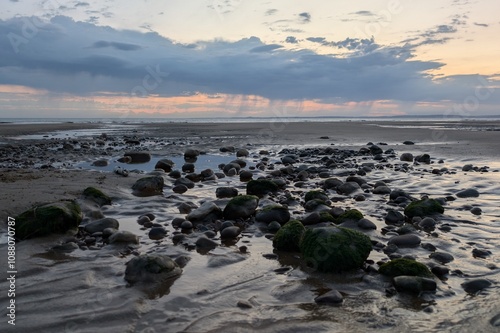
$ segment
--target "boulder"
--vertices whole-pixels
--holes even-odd
[[[304,259],[313,267],[324,272],[341,272],[361,268],[372,250],[372,246],[370,238],[364,234],[355,230],[335,226],[331,227],[324,227],[312,229],[308,229],[304,234],[300,247]]]
[[[107,228],[119,229],[119,223],[116,219],[112,218],[102,218],[104,219],[97,220],[89,223],[83,226],[84,230],[89,233],[92,234],[96,232],[102,232]]]
[[[427,291],[435,291],[437,287],[436,283],[433,279],[429,278],[422,277],[416,276],[407,276],[401,275],[403,276],[398,276],[393,279],[393,283],[397,291],[403,292],[407,292],[417,294]]]
[[[162,159],[158,161],[155,166],[155,169],[161,169],[165,171],[166,172],[171,172],[173,167],[175,163],[172,161],[168,159]]]
[[[122,243],[126,244],[130,243],[131,244],[138,244],[139,242],[139,237],[131,232],[122,230],[114,233],[109,237],[109,243],[112,244]]]
[[[398,258],[390,261],[381,265],[379,269],[379,273],[390,277],[394,277],[404,275],[409,276],[432,277],[432,273],[427,266],[414,260],[403,258]]]
[[[231,199],[228,203],[224,209],[223,214],[224,218],[229,220],[244,219],[248,218],[254,214],[258,205],[259,200],[257,196],[251,195],[240,195]]]
[[[145,254],[133,258],[126,264],[125,277],[124,277],[127,282],[131,284],[140,283],[160,283],[165,281],[165,280],[177,277],[182,273],[182,269],[178,266],[176,262],[166,255],[152,254]]]
[[[246,187],[246,191],[248,195],[255,195],[261,197],[267,194],[277,192],[279,188],[277,184],[270,180],[266,179],[255,179],[257,180],[252,180],[248,182]]]
[[[128,163],[146,163],[150,161],[151,160],[151,156],[150,153],[146,152],[127,152],[123,155],[126,157],[130,157],[130,162]]]
[[[78,227],[82,219],[82,213],[79,205],[74,201],[62,201],[36,206],[24,212],[15,218],[16,222],[16,238],[21,240],[48,235],[54,233],[64,233],[71,229]]]
[[[160,194],[162,193],[164,185],[164,181],[163,177],[159,176],[153,176],[141,178],[135,182],[136,183],[132,186],[133,194],[137,196],[150,196]]]
[[[186,219],[194,223],[209,223],[221,218],[223,217],[222,212],[220,208],[213,202],[207,201],[187,215]]]
[[[273,240],[273,245],[276,249],[286,251],[300,251],[300,243],[305,229],[303,225],[300,221],[295,220],[291,220],[282,226],[276,233]]]
[[[264,207],[256,213],[256,221],[267,223],[267,224],[273,221],[277,221],[282,225],[286,223],[290,220],[290,214],[289,209],[280,205],[271,204]]]
[[[109,205],[111,204],[111,198],[98,189],[97,189],[93,187],[87,187],[83,192],[83,198],[90,201],[95,202],[98,206]]]
[[[413,201],[405,208],[404,213],[407,217],[412,218],[416,216],[423,217],[429,216],[431,215],[440,214],[444,213],[444,209],[442,205],[438,201],[434,199],[423,199],[421,200]]]

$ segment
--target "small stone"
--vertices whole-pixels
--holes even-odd
[[[420,237],[414,234],[404,234],[406,235],[401,235],[392,237],[388,242],[389,246],[393,244],[399,247],[414,247],[418,246],[421,242],[421,241]]]
[[[481,215],[482,213],[482,211],[480,207],[473,207],[470,211],[472,214],[477,215]]]
[[[476,258],[485,258],[491,255],[492,253],[492,252],[487,250],[474,248],[472,251],[473,256]]]
[[[239,227],[235,226],[231,226],[226,228],[221,231],[221,238],[224,239],[233,239],[237,237],[240,234],[241,230]]]
[[[162,239],[167,235],[167,231],[165,228],[161,227],[154,227],[152,228],[151,228],[148,235],[150,239],[154,240],[158,240]]]
[[[220,187],[216,189],[216,197],[219,198],[230,198],[234,197],[238,195],[238,191],[236,188],[232,187]]]
[[[430,230],[434,229],[436,225],[436,221],[432,218],[431,217],[427,217],[423,219],[418,223],[418,225],[419,227],[426,230]]]
[[[180,184],[181,185],[177,185],[172,188],[172,191],[175,193],[182,194],[186,192],[187,190],[188,192],[188,187],[186,185]]]
[[[218,243],[213,240],[208,238],[205,236],[201,236],[196,240],[195,244],[198,248],[207,249],[213,249],[217,247],[218,245]]]
[[[128,231],[117,231],[109,237],[109,242],[110,244],[121,243],[129,243],[138,244],[139,240],[138,236]]]
[[[184,221],[180,224],[180,228],[185,230],[192,229],[193,227],[193,226],[192,222],[186,220]]]
[[[393,279],[393,283],[396,289],[399,291],[414,293],[418,294],[425,291],[435,291],[437,287],[436,283],[433,279],[420,277],[416,276],[398,276]]]
[[[453,261],[454,259],[454,257],[450,254],[443,252],[435,252],[429,255],[430,258],[435,260],[441,263],[441,264],[445,264]]]
[[[316,303],[321,304],[339,304],[343,302],[343,297],[341,293],[336,290],[332,290],[320,296],[319,296],[314,299]]]
[[[357,223],[357,226],[362,229],[369,230],[373,230],[377,229],[377,228],[376,224],[369,220],[365,218],[361,218]]]

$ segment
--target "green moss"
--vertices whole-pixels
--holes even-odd
[[[350,209],[352,210],[349,210],[340,215],[335,221],[336,224],[340,224],[347,221],[358,221],[365,217],[363,215],[360,211],[359,211],[355,209]]]
[[[440,214],[444,213],[444,209],[442,205],[438,201],[434,199],[424,199],[412,202],[405,208],[404,213],[407,217],[412,218],[416,216],[423,217],[436,214]]]
[[[364,234],[355,230],[335,226],[321,228],[309,229],[305,232],[300,245],[301,253],[308,264],[320,271],[327,272],[340,272],[360,268],[368,257],[372,247],[370,238]]]
[[[307,211],[312,211],[316,210],[319,206],[325,206],[329,207],[327,203],[322,200],[318,199],[314,199],[307,201],[304,205],[304,209]]]
[[[310,191],[306,193],[304,200],[307,202],[314,199],[318,199],[323,201],[327,201],[328,200],[328,196],[322,191],[316,190],[312,191]]]
[[[253,195],[238,195],[230,200],[224,209],[223,214],[224,218],[230,220],[242,218],[242,219],[246,219],[255,213],[256,208],[257,209],[259,198]]]
[[[336,219],[328,212],[324,211],[322,212],[320,212],[320,222],[335,222]]]
[[[296,220],[291,220],[281,227],[276,233],[273,240],[273,245],[276,249],[286,251],[300,251],[300,242],[305,229],[303,225],[300,221]]]
[[[252,195],[263,196],[269,193],[273,193],[278,191],[279,188],[277,184],[270,180],[264,179],[258,179],[256,180],[252,180],[247,183],[247,185],[246,190],[248,195]]]
[[[379,273],[390,277],[403,276],[401,275],[409,276],[432,277],[433,275],[427,266],[414,260],[402,258],[398,258],[384,264],[379,267]]]
[[[111,198],[105,194],[100,190],[93,187],[87,187],[83,192],[83,196],[87,199],[95,202],[96,203],[100,206],[106,205],[110,205],[111,203]]]
[[[233,205],[240,206],[244,205],[250,201],[257,200],[258,202],[259,198],[257,196],[253,195],[239,195],[235,197],[234,197],[229,201],[228,206],[229,204]]]
[[[54,233],[64,233],[70,229],[78,227],[82,219],[82,215],[80,207],[75,201],[63,201],[54,203],[37,206],[26,211],[16,217],[16,237],[20,240],[48,235]]]

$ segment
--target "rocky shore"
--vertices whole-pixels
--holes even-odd
[[[447,130],[420,127],[419,123],[388,130],[393,124],[334,123],[302,124],[289,123],[280,131],[268,131],[270,124],[148,124],[134,127],[134,131],[108,133],[105,127],[98,129],[102,134],[58,139],[45,138],[22,141],[5,136],[2,148],[2,220],[15,215],[24,268],[29,272],[57,261],[62,277],[56,278],[50,270],[44,271],[49,286],[59,283],[71,290],[69,272],[88,272],[93,266],[112,293],[108,304],[99,304],[97,313],[113,307],[112,317],[128,313],[135,305],[122,312],[114,307],[121,301],[139,305],[144,296],[152,307],[128,317],[127,325],[136,333],[145,329],[199,332],[251,331],[263,326],[272,333],[287,328],[294,333],[308,329],[320,332],[382,330],[389,331],[468,332],[472,328],[491,333],[500,327],[498,287],[500,280],[498,233],[500,229],[498,170],[493,141],[498,135],[494,124],[478,124],[466,134],[455,124]],[[98,319],[84,323],[85,311],[67,310],[81,328],[98,327]],[[199,159],[206,154],[223,163],[200,166]],[[48,318],[45,326],[54,329],[65,326],[60,321]],[[444,142],[425,139],[443,130]],[[121,169],[103,172],[98,169],[119,163]],[[30,310],[33,290],[27,292],[24,305]],[[126,323],[114,322],[110,331],[121,331]],[[150,170],[142,171],[136,168],[155,161]],[[36,280],[36,274],[27,274],[26,283]],[[92,171],[78,169],[83,160]],[[101,290],[99,284],[90,284],[90,289]],[[182,157],[182,163],[173,163],[173,157]],[[64,298],[61,303],[71,305],[74,301]],[[24,321],[25,330],[35,327]],[[41,264],[32,257],[44,257]]]

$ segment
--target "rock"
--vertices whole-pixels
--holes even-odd
[[[383,152],[383,151],[379,146],[375,145],[371,145],[369,148],[371,154],[373,155],[382,154]]]
[[[231,226],[223,229],[220,234],[221,234],[221,239],[233,239],[237,237],[240,234],[241,230],[239,227],[235,226]]]
[[[405,145],[414,145],[414,142],[412,141],[407,140],[402,143]]]
[[[420,237],[414,234],[406,234],[404,235],[400,235],[392,237],[388,242],[389,245],[393,244],[399,247],[414,247],[418,246],[421,242],[421,241]]]
[[[466,198],[479,197],[480,194],[477,190],[473,189],[465,189],[467,190],[463,190],[457,193],[456,194],[457,197],[462,198]]]
[[[220,187],[216,189],[216,197],[219,198],[230,198],[234,197],[238,195],[238,191],[236,188],[232,187]]]
[[[252,180],[248,182],[246,187],[246,191],[248,195],[255,195],[261,197],[267,194],[277,192],[279,188],[277,184],[270,180],[264,179],[259,179],[255,180]]]
[[[179,185],[183,185],[187,187],[189,189],[191,189],[195,187],[195,183],[191,180],[183,177],[175,180],[173,184],[175,186]]]
[[[222,218],[223,215],[221,209],[213,202],[208,201],[204,203],[199,207],[187,215],[186,219],[194,223],[207,223],[212,222],[218,219]]]
[[[482,209],[479,207],[475,207],[471,208],[470,212],[475,215],[481,215],[482,213]]]
[[[295,220],[291,220],[282,226],[276,233],[273,240],[273,245],[277,250],[288,251],[300,251],[300,243],[305,229],[303,225],[300,221]]]
[[[247,182],[251,180],[253,176],[253,173],[249,171],[245,170],[240,173],[240,180],[243,182]]]
[[[83,198],[86,200],[92,201],[99,205],[100,206],[106,205],[110,205],[111,203],[111,198],[105,194],[101,191],[93,187],[87,187],[83,192]]]
[[[362,219],[364,218],[363,214],[359,211],[355,209],[351,209],[351,210],[346,211],[336,218],[335,221],[336,224],[341,224],[347,222],[357,222]]]
[[[137,196],[150,196],[160,194],[162,193],[164,185],[164,181],[163,177],[159,176],[152,176],[150,177],[145,177],[140,179],[136,181],[134,185],[132,186],[133,194]]]
[[[160,240],[167,236],[167,231],[165,228],[161,227],[154,227],[152,228],[151,228],[148,235],[150,239],[155,240]]]
[[[307,202],[311,200],[317,199],[325,202],[329,200],[328,196],[322,191],[314,190],[316,191],[310,191],[306,193],[304,198],[305,202]]]
[[[358,231],[340,227],[324,227],[306,230],[303,237],[300,247],[304,260],[314,268],[324,272],[338,272],[361,268],[364,262],[368,257],[372,249],[371,241],[369,237]]]
[[[269,223],[267,227],[268,231],[271,232],[276,232],[281,228],[281,224],[279,223],[280,222],[274,221],[270,223]]]
[[[174,179],[178,179],[181,178],[182,175],[180,171],[178,170],[171,170],[173,171],[169,172],[168,176]],[[193,186],[194,188],[194,183]]]
[[[271,204],[273,205],[268,205],[264,207],[256,213],[255,219],[260,222],[269,223],[273,221],[276,221],[282,225],[286,223],[290,220],[290,214],[289,210],[285,207],[279,205],[275,205]]]
[[[129,243],[138,244],[139,242],[139,237],[136,235],[128,231],[124,231],[123,230],[113,233],[109,238],[109,242],[110,244],[123,243]]]
[[[74,242],[68,242],[63,244],[62,244],[52,247],[52,250],[57,252],[68,253],[72,252],[75,250],[79,249],[79,246]]]
[[[231,152],[231,153],[235,151],[235,147],[233,146],[227,146],[219,148],[219,151],[222,152]]]
[[[373,230],[377,229],[377,228],[376,224],[365,218],[361,218],[357,223],[357,225],[360,229],[369,230]]]
[[[175,193],[182,194],[188,191],[188,187],[185,185],[181,184],[173,187],[172,190]]]
[[[211,239],[210,239],[203,235],[204,236],[200,236],[196,241],[195,244],[198,248],[208,250],[216,248],[218,245],[219,244],[215,241]]]
[[[119,229],[119,223],[116,219],[112,218],[102,218],[104,219],[97,220],[84,225],[84,230],[89,233],[92,234],[96,232],[102,232],[107,228]]]
[[[414,158],[413,154],[409,153],[402,153],[400,157],[400,161],[409,162],[413,162]]]
[[[343,297],[341,293],[336,290],[332,290],[320,296],[319,296],[314,299],[317,304],[339,304],[343,302]]]
[[[453,261],[454,259],[454,258],[451,254],[443,252],[435,252],[429,255],[430,258],[435,260],[442,264],[445,264]]]
[[[288,155],[281,158],[281,162],[285,165],[290,164],[294,164],[298,161],[296,161],[296,157],[292,155]]]
[[[189,230],[193,229],[193,225],[191,221],[186,220],[181,223],[180,224],[180,228],[184,230]]]
[[[415,156],[414,161],[417,162],[426,164],[430,164],[431,163],[431,159],[429,154],[423,154],[421,155]]]
[[[442,205],[438,201],[434,199],[424,199],[412,202],[405,208],[404,213],[407,217],[412,218],[416,216],[424,217],[444,213],[444,209]]]
[[[340,194],[349,195],[357,191],[361,190],[361,188],[359,184],[355,182],[346,182],[341,185],[337,187],[337,190]]]
[[[182,167],[182,172],[189,173],[193,173],[195,170],[195,165],[192,163],[185,163]]]
[[[328,178],[330,179],[326,179],[323,184],[323,189],[327,190],[328,189],[335,189],[339,186],[343,184],[344,182],[336,178]]]
[[[146,163],[150,161],[151,159],[151,155],[147,152],[127,152],[123,155],[131,158],[131,159],[129,163]]]
[[[404,215],[397,211],[390,209],[392,210],[388,210],[387,214],[384,219],[385,223],[389,225],[398,225],[403,223],[405,219],[404,216]]]
[[[173,167],[175,163],[172,161],[168,159],[160,159],[155,165],[155,169],[161,169],[165,171],[166,172],[171,172]]]
[[[113,171],[115,172],[113,173],[120,175],[124,177],[128,177],[129,173],[128,170],[125,169],[120,167],[121,166],[116,166]]]
[[[313,212],[309,214],[302,219],[302,223],[305,225],[313,225],[321,222],[321,215],[317,212]]]
[[[129,284],[142,283],[157,283],[164,282],[165,280],[177,277],[182,273],[182,269],[178,266],[176,262],[166,255],[154,254],[145,254],[133,258],[127,263],[125,273],[125,279]]]
[[[54,233],[64,233],[72,229],[76,229],[79,225],[82,219],[82,213],[79,205],[74,201],[61,201],[59,202],[51,203],[33,207],[19,215],[15,219],[16,223],[15,227],[16,231],[15,237],[20,240],[48,235]]]
[[[373,194],[377,194],[382,195],[389,194],[391,193],[391,189],[387,186],[383,185],[377,187],[373,190]]]
[[[437,287],[436,283],[433,279],[416,276],[406,276],[398,276],[393,279],[393,283],[396,289],[401,292],[406,292],[418,294],[422,292],[429,291],[435,291]]]
[[[419,227],[425,230],[432,230],[435,228],[437,221],[430,217],[425,217],[425,218],[421,220],[418,224]]]
[[[240,149],[236,152],[236,156],[239,157],[245,157],[249,156],[249,152],[248,150],[243,148],[244,149]]]
[[[480,291],[491,286],[492,284],[489,280],[480,278],[481,279],[476,279],[465,282],[461,284],[462,288],[468,293],[471,294],[475,294]]]
[[[184,154],[184,158],[188,158],[189,159],[198,157],[200,154],[200,152],[199,151],[194,149],[189,148],[185,150]]]
[[[231,199],[228,203],[224,209],[223,214],[224,218],[228,220],[246,219],[253,215],[258,205],[258,197],[251,195],[240,195]]]
[[[105,159],[101,159],[94,161],[92,164],[92,166],[101,167],[105,167],[109,165],[109,161]]]
[[[124,156],[119,158],[116,160],[120,163],[131,163],[132,159],[130,156]]]
[[[479,249],[475,248],[472,250],[472,254],[474,258],[483,258],[483,259],[491,255],[492,253],[491,251],[483,249]]]
[[[197,207],[189,204],[190,203],[182,202],[179,206],[178,205],[179,213],[184,214],[189,214],[194,208],[198,208]],[[182,185],[177,185],[180,186]]]
[[[475,170],[474,169],[474,166],[471,164],[467,164],[462,167],[462,171],[466,172],[471,171]]]
[[[409,276],[432,277],[432,273],[427,266],[414,260],[402,258],[398,258],[390,261],[381,265],[379,269],[379,273],[391,277],[401,276],[404,275]]]
[[[247,301],[243,301],[241,300],[237,302],[237,307],[241,308],[242,309],[249,309],[254,307]]]

